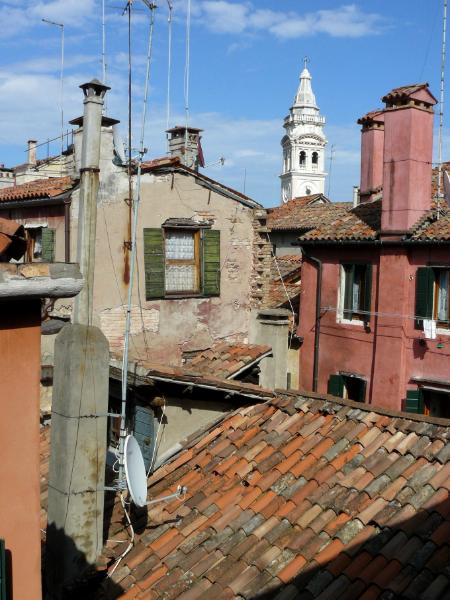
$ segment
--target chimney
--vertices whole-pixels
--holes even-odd
[[[36,150],[37,142],[38,141],[29,139],[27,143],[28,147],[28,159],[27,161],[29,165],[36,165]]]
[[[353,194],[352,201],[353,207],[356,207],[360,202],[360,191],[359,186],[353,186]]]
[[[382,232],[389,234],[405,233],[431,206],[432,153],[433,123],[433,106],[438,102],[429,90],[427,82],[394,89],[381,99],[387,104],[384,113],[385,120],[382,217],[381,224]]]
[[[356,122],[362,126],[361,135],[361,167],[360,190],[360,202],[363,203],[369,201],[373,198],[373,194],[380,191],[383,181],[383,157],[384,135],[384,115],[382,110],[369,112]]]
[[[198,171],[199,166],[204,167],[204,163],[201,145],[201,129],[193,128],[187,128],[184,126],[177,126],[166,131],[168,136],[170,157],[179,157],[181,163],[191,169]]]

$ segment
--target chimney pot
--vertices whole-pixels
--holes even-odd
[[[199,157],[201,134],[202,130],[200,129],[182,126],[177,126],[167,131],[169,143],[169,150],[171,157],[178,157],[181,163],[190,168],[198,171],[199,166],[205,166],[201,163],[203,157]]]

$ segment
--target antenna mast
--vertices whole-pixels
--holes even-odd
[[[42,21],[50,25],[56,26],[60,28],[61,32],[61,55],[60,78],[60,98],[61,128],[61,151],[60,168],[62,174],[62,158],[64,147],[64,110],[63,106],[64,100],[64,38],[64,24],[56,22],[43,18],[42,17]]]
[[[186,165],[187,148],[188,136],[189,114],[189,88],[190,66],[190,38],[191,16],[191,0],[188,0],[187,7],[186,30],[186,60],[185,65],[184,88],[185,110],[185,158],[184,162]]]
[[[440,92],[440,102],[439,125],[438,159],[439,164],[438,167],[438,187],[437,210],[437,217],[439,220],[440,214],[440,200],[442,196],[442,144],[444,105],[444,95],[445,73],[446,36],[447,14],[447,0],[444,0],[443,23],[441,58],[441,69]]]
[[[170,97],[171,75],[172,51],[172,15],[173,5],[171,0],[167,0],[169,10],[168,19],[168,66],[167,89],[167,105],[166,128],[166,132],[170,126]],[[167,152],[169,152],[169,138],[167,133]]]

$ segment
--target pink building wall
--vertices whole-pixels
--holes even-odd
[[[0,381],[0,399],[2,411],[0,422],[1,455],[0,472],[0,537],[5,539],[6,548],[11,553],[13,598],[19,600],[37,600],[41,598],[40,496],[39,413],[41,300],[21,301],[15,298],[10,301],[3,301],[0,306],[0,362],[2,375]]]
[[[433,262],[437,264],[448,262],[448,251],[444,247],[392,246],[352,246],[346,247],[316,247],[309,253],[323,261],[322,290],[321,307],[331,307],[335,310],[322,310],[319,361],[318,393],[326,393],[329,376],[343,371],[359,375],[367,381],[366,402],[396,410],[402,410],[407,389],[415,388],[415,378],[449,380],[450,334],[438,334],[437,339],[424,341],[424,331],[414,328],[415,298],[417,268]],[[368,329],[360,324],[340,322],[336,310],[339,301],[340,263],[356,261],[371,262],[373,268],[372,279],[371,311],[387,315],[371,316]],[[304,338],[300,353],[300,388],[311,390],[313,386],[314,339],[315,325],[315,299],[317,269],[305,260],[302,267],[302,296],[298,334]]]

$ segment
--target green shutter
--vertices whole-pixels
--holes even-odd
[[[216,230],[203,230],[202,244],[203,258],[202,265],[203,279],[203,296],[220,296],[220,278],[221,274],[220,269],[220,231]]]
[[[371,302],[372,280],[372,264],[367,264],[366,266],[364,282],[364,301],[362,306],[362,310],[367,311],[365,312],[370,313],[371,307]],[[363,314],[362,316],[365,324],[368,324],[370,321],[370,314]]]
[[[6,600],[6,557],[5,544],[4,540],[0,539],[0,600]]]
[[[344,273],[345,273],[344,278],[344,306],[343,315],[344,319],[352,320],[353,316],[353,286],[355,271],[355,265],[343,265]]]
[[[329,376],[327,393],[331,395],[339,397],[343,397],[344,385],[344,380],[342,376],[338,374],[334,374]]]
[[[424,410],[424,405],[422,392],[419,388],[415,390],[407,390],[405,410],[408,412],[414,413],[423,414]]]
[[[133,434],[140,447],[143,457],[146,470],[148,472],[152,461],[155,444],[155,439],[154,416],[151,408],[137,405],[136,404],[134,412],[134,429]]]
[[[162,229],[152,228],[144,228],[143,232],[144,246],[145,285],[146,295],[146,300],[161,298],[165,297],[165,267],[164,244],[164,238]]]
[[[42,249],[41,256],[43,262],[54,262],[55,258],[55,229],[46,228],[42,228],[41,239]]]
[[[416,301],[415,312],[416,316],[423,317],[419,319],[416,319],[415,324],[416,328],[422,329],[422,319],[425,318],[430,319],[432,316],[433,298],[434,278],[434,272],[432,268],[428,267],[421,267],[417,269],[416,280]]]

